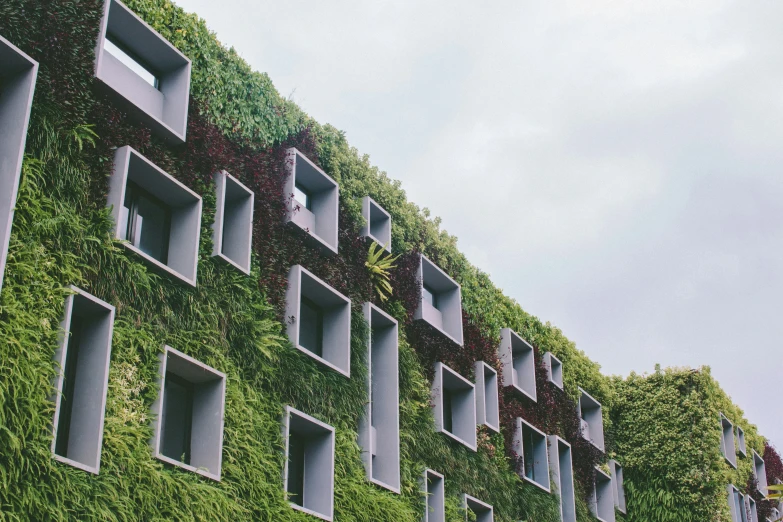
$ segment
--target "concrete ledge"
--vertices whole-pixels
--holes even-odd
[[[458,345],[463,346],[461,286],[423,255],[421,255],[418,276],[422,293],[417,310],[414,315],[414,319],[427,322],[446,337]],[[424,290],[425,286],[432,292],[436,303],[431,303],[424,298]]]
[[[253,216],[254,196],[253,192],[224,170],[214,175],[216,190],[216,207],[215,220],[213,226],[213,256],[223,260],[246,274],[250,273],[253,226]]]
[[[202,203],[201,197],[169,174],[165,172],[129,146],[116,149],[114,161],[114,171],[109,181],[109,194],[107,203],[114,221],[114,234],[117,239],[125,240],[128,211],[124,206],[128,182],[132,182],[158,199],[167,207],[171,214],[168,238],[168,259],[165,264],[143,251],[140,247],[129,242],[124,243],[125,247],[143,259],[156,271],[173,276],[191,286],[196,286],[198,255],[201,225]]]
[[[290,451],[292,438],[298,437],[303,449],[302,503],[289,502],[292,508],[329,522],[333,521],[334,501],[335,428],[290,406],[286,406],[283,422],[283,436],[285,447],[285,463],[283,473],[284,491],[291,493],[289,479],[293,473],[289,468],[291,461]]]
[[[496,370],[483,361],[477,361],[474,366],[475,371],[476,409],[477,421],[478,425],[485,425],[492,430],[496,432],[500,432],[498,385],[498,379]]]
[[[426,469],[423,475],[422,491],[425,496],[425,510],[423,522],[445,522],[445,479],[443,475],[431,469]]]
[[[511,386],[521,394],[535,402],[537,398],[535,367],[535,352],[532,346],[510,328],[502,328],[501,333],[501,342],[499,348],[499,356],[502,367],[502,380],[503,386]]]
[[[288,286],[286,297],[286,326],[289,339],[296,348],[321,364],[345,376],[350,378],[350,343],[351,321],[351,301],[300,265],[293,265],[289,271]]]
[[[53,398],[55,409],[51,450],[55,459],[94,474],[99,474],[102,441],[115,310],[113,306],[72,285],[69,289],[75,293],[67,297],[65,304],[65,314],[61,324],[62,334],[60,345],[54,355],[57,371],[54,386],[55,394]]]
[[[559,495],[561,522],[576,522],[575,495],[573,477],[572,452],[571,447],[566,441],[555,435],[549,435],[547,438],[551,478],[555,485],[553,492]]]
[[[398,494],[400,493],[400,443],[399,420],[399,382],[398,325],[396,320],[368,301],[363,307],[364,315],[370,327],[370,336],[368,350],[368,378],[366,387],[369,399],[359,423],[358,439],[368,480],[377,485]]]
[[[286,155],[286,170],[289,176],[286,180],[284,196],[287,210],[285,220],[304,230],[320,249],[329,255],[338,253],[338,223],[339,187],[335,181],[299,151],[295,148],[289,148]],[[309,193],[311,201],[309,210],[304,202],[297,201],[294,196],[296,186],[300,186]]]
[[[152,408],[153,438],[151,442],[154,457],[168,464],[185,469],[216,481],[220,481],[221,475],[226,379],[225,374],[169,346],[165,346],[160,356],[159,394]],[[171,440],[176,440],[181,433],[188,437],[190,453],[183,458],[178,448],[175,454],[169,445]],[[182,401],[178,390],[182,386],[190,388],[192,411],[181,414],[188,401]]]
[[[601,404],[580,387],[579,390],[580,394],[580,398],[578,402],[578,412],[582,422],[582,437],[590,442],[601,451],[605,451],[604,442],[604,435],[602,409]]]
[[[494,522],[494,511],[492,506],[469,495],[463,493],[462,498],[462,506],[464,510],[472,512],[475,516],[475,522]],[[466,512],[466,522],[469,520]]]
[[[38,70],[38,63],[0,35],[0,83],[3,87],[0,91],[0,170],[0,291],[2,287],[15,207],[17,196],[24,153],[29,120]]]
[[[96,47],[95,76],[108,92],[113,94],[122,107],[151,128],[155,134],[175,144],[185,143],[187,123],[191,66],[190,60],[141,19],[119,0],[106,0]],[[148,83],[116,57],[107,50],[107,37],[119,44],[138,58],[139,62],[156,72],[159,82],[157,89]]]
[[[436,362],[435,367],[435,375],[433,380],[431,392],[436,431],[442,433],[473,451],[477,450],[475,385],[441,362]]]
[[[548,493],[551,491],[547,437],[544,433],[522,418],[517,418],[515,431],[513,439],[513,450],[522,460],[522,468],[518,470],[518,474],[522,479],[527,481]]]
[[[374,241],[391,254],[391,215],[369,196],[365,196],[362,201],[362,215],[365,221],[362,230],[361,235],[370,241]]]

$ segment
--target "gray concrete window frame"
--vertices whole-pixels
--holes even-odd
[[[534,485],[547,493],[551,493],[551,483],[548,443],[546,434],[522,418],[518,416],[512,442],[514,451],[519,457],[521,462],[521,466],[518,472],[520,478]],[[525,470],[524,449],[524,427],[533,431],[535,439],[533,443],[532,453],[534,458],[533,467],[537,476],[546,477],[539,481],[533,480],[526,476]]]
[[[202,208],[202,198],[197,194],[129,146],[116,149],[114,160],[114,171],[109,182],[109,194],[107,203],[114,221],[114,237],[122,241],[121,221],[120,217],[124,203],[128,182],[131,181],[158,198],[171,209],[171,228],[169,236],[168,261],[166,265],[126,241],[122,242],[125,248],[140,257],[156,271],[172,276],[191,286],[196,287],[199,243],[200,239]]]
[[[112,341],[115,307],[74,286],[69,286],[73,293],[66,298],[64,315],[61,325],[61,336],[59,345],[53,356],[57,371],[53,386],[55,410],[52,431],[51,451],[55,460],[94,474],[99,474]],[[71,420],[67,457],[56,454],[57,432],[60,419],[66,364],[71,337],[71,325],[74,317],[89,318],[89,327],[82,332],[75,378],[74,403]]]
[[[289,271],[286,299],[286,329],[288,337],[295,348],[325,366],[350,379],[351,300],[333,288],[300,265],[293,265]],[[300,331],[301,303],[303,295],[315,303],[324,310],[323,339],[322,357],[300,345]]]
[[[305,449],[305,464],[303,500],[304,507],[289,501],[290,508],[312,515],[328,522],[332,522],[334,509],[334,472],[335,450],[335,428],[290,406],[286,406],[282,424],[282,433],[285,450],[285,458],[283,470],[283,490],[288,491],[289,436],[293,432],[309,437]]]
[[[338,224],[339,186],[334,180],[297,149],[292,147],[287,150],[286,154],[285,167],[288,175],[285,183],[284,196],[286,203],[286,212],[285,221],[293,224],[305,231],[308,235],[323,252],[332,255],[338,253]],[[296,184],[301,184],[310,192],[311,200],[311,209],[305,208],[304,202],[298,202],[293,196]]]
[[[414,319],[426,322],[446,337],[458,345],[463,346],[462,308],[461,301],[461,286],[425,256],[421,254],[418,274],[420,293],[419,305],[414,315]],[[438,308],[435,307],[423,297],[423,290],[425,285],[430,288],[436,293],[438,301]]]
[[[743,495],[740,492],[733,484],[729,484],[727,487],[728,500],[732,522],[748,522],[746,513],[744,513],[746,506]]]
[[[601,522],[615,522],[615,510],[612,478],[599,468],[594,468],[595,473],[595,477],[589,503],[590,512]]]
[[[185,143],[187,123],[191,69],[191,61],[119,0],[106,0],[98,38],[96,45],[95,76],[101,85],[116,98],[120,105],[137,119],[148,125],[155,134],[175,144]],[[106,50],[107,33],[111,35],[158,73],[160,81],[159,90],[153,87]]]
[[[754,499],[749,495],[745,495],[746,510],[750,517],[748,522],[759,522],[758,518],[757,505]]]
[[[226,171],[215,172],[214,179],[216,190],[216,205],[215,220],[213,226],[213,256],[222,260],[246,274],[250,274],[253,225],[254,193],[237,179]]]
[[[476,407],[477,424],[486,426],[493,431],[500,432],[498,385],[498,380],[497,371],[484,361],[477,361],[474,366],[475,373]]]
[[[576,522],[575,493],[574,489],[573,474],[572,452],[571,445],[557,435],[549,435],[547,438],[551,478],[556,487],[552,492],[558,494],[561,518],[561,522]]]
[[[734,424],[722,413],[720,413],[721,439],[721,444],[720,449],[727,463],[736,469],[737,468],[736,449],[734,433]]]
[[[747,447],[744,430],[739,426],[737,426],[737,431],[738,449],[739,453],[743,456],[748,456]]]
[[[39,64],[0,35],[0,79],[4,85],[0,94],[0,134],[3,138],[0,142],[0,291],[2,288],[13,220],[14,209],[17,197],[29,121]]]
[[[435,420],[436,431],[443,434],[473,451],[477,451],[476,418],[476,396],[474,384],[441,362],[437,362],[431,390],[432,404]],[[452,431],[445,430],[444,418],[443,389],[459,393],[452,405],[453,416],[452,421]]]
[[[462,493],[462,506],[466,511],[466,515],[465,520],[468,521],[468,516],[467,511],[470,510],[475,516],[475,522],[494,522],[494,510],[492,506],[470,495]]]
[[[362,200],[362,215],[365,221],[362,230],[361,235],[370,241],[374,241],[391,254],[391,246],[392,230],[391,226],[392,220],[390,214],[369,196],[365,196]]]
[[[399,419],[399,369],[398,324],[395,319],[370,302],[363,305],[364,318],[369,324],[371,333],[368,343],[368,368],[366,388],[370,398],[360,419],[358,432],[359,444],[362,449],[362,458],[369,481],[400,495],[400,442]]]
[[[537,401],[535,352],[534,348],[518,334],[509,328],[502,328],[501,333],[501,342],[499,348],[499,356],[501,363],[502,383],[504,387],[511,386],[521,394],[533,401]]]
[[[610,473],[614,482],[613,487],[614,501],[616,509],[622,513],[627,515],[626,503],[626,499],[624,487],[624,480],[623,467],[615,460],[610,460],[609,463]]]
[[[768,485],[765,462],[761,456],[754,450],[752,450],[753,461],[753,465],[752,469],[758,485],[758,491],[766,496],[769,492],[767,491]]]
[[[579,386],[580,398],[577,404],[578,408],[578,413],[582,423],[581,436],[602,452],[605,451],[604,440],[604,432],[602,410],[602,406],[599,402],[583,389]]]
[[[429,468],[424,471],[422,479],[422,492],[425,499],[425,506],[423,522],[445,522],[445,476]]]
[[[564,389],[563,376],[563,365],[559,358],[550,352],[546,352],[544,355],[543,360],[544,365],[547,370],[547,380],[558,388],[562,390]]]
[[[226,374],[219,371],[165,344],[159,356],[159,373],[157,377],[158,394],[152,406],[152,423],[153,436],[150,442],[153,457],[165,463],[200,475],[215,481],[221,481],[222,455],[225,409]],[[166,456],[161,451],[162,427],[162,417],[166,376],[168,371],[197,386],[194,393],[191,432],[191,463],[188,464]]]

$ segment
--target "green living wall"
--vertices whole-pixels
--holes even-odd
[[[337,129],[313,121],[293,104],[281,98],[267,76],[253,71],[232,51],[221,46],[202,21],[165,0],[131,0],[126,4],[193,61],[187,144],[172,148],[117,108],[93,80],[94,45],[102,12],[101,0],[7,0],[0,4],[0,33],[41,63],[0,311],[0,520],[225,520],[304,521],[312,518],[289,508],[282,488],[283,444],[279,422],[285,405],[291,405],[336,427],[335,519],[339,521],[419,521],[424,507],[419,481],[425,467],[446,475],[448,521],[465,520],[458,497],[465,492],[494,505],[497,522],[558,521],[557,498],[519,480],[509,446],[514,419],[521,415],[544,431],[559,434],[573,445],[579,522],[593,520],[586,505],[594,468],[613,456],[625,464],[630,520],[725,520],[725,483],[742,478],[719,467],[717,410],[742,414],[714,384],[689,405],[687,421],[643,444],[637,439],[650,431],[635,411],[651,405],[664,425],[666,408],[688,391],[673,385],[668,394],[643,392],[659,376],[610,379],[558,329],[526,313],[457,250],[456,239],[440,229],[440,222],[406,200],[403,189],[349,145]],[[68,285],[77,285],[117,307],[100,473],[97,477],[55,462],[51,456],[51,383],[56,370],[52,362]],[[358,234],[362,223],[359,199],[368,194],[393,215],[392,250],[401,256],[392,275],[393,299],[379,305],[400,321],[400,391],[402,491],[399,496],[367,483],[356,439],[357,423],[368,397],[364,388],[368,329],[359,306],[375,297],[364,263],[368,250]],[[132,146],[204,198],[197,288],[189,288],[153,272],[114,240],[105,203],[115,147]],[[150,407],[155,398],[158,355],[165,343],[227,374],[222,481],[216,482],[162,464],[150,455]],[[537,348],[539,401],[535,404],[504,389],[501,394],[501,435],[480,430],[478,452],[471,452],[434,432],[429,393],[433,362],[441,360],[472,380],[473,361],[484,360],[498,368],[496,350],[503,327],[511,327]],[[291,346],[284,334],[284,294],[288,267],[300,263],[353,300],[351,380],[322,368]],[[298,231],[283,225],[284,153],[296,145],[340,184],[340,254],[330,258],[312,247]],[[224,168],[256,192],[253,267],[249,277],[212,258],[211,229],[216,205],[211,174]],[[427,255],[462,285],[465,346],[459,349],[411,320],[417,299],[415,269],[419,252]],[[580,385],[603,404],[608,455],[603,455],[579,437],[575,403]],[[547,383],[540,357],[548,351],[558,356],[566,369],[564,393]],[[663,510],[650,499],[670,490],[675,508]],[[670,446],[683,438],[680,463],[670,466]],[[763,448],[763,439],[745,422],[750,445]]]

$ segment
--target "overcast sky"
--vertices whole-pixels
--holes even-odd
[[[319,121],[346,131],[349,141],[393,178],[401,179],[410,199],[438,215],[472,262],[491,275],[495,283],[530,312],[558,326],[610,375],[653,371],[655,365],[707,366],[753,422],[783,450],[783,414],[769,395],[780,396],[783,365],[783,55],[783,3],[778,0],[532,1],[347,1],[175,0],[179,5],[202,16],[224,44],[232,46],[257,70],[268,72],[278,89]]]

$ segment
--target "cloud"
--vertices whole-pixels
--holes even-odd
[[[383,1],[285,2],[178,0],[179,5],[203,16],[226,44],[233,45],[255,68],[268,72],[283,95],[291,95],[311,116],[345,130],[350,141],[406,188],[411,199],[442,217],[445,228],[459,237],[462,250],[529,311],[557,325],[608,372],[651,371],[654,365],[711,365],[715,376],[763,433],[783,445],[783,420],[768,397],[783,364],[781,306],[783,291],[783,147],[783,37],[778,22],[783,16],[783,3],[772,0],[710,0],[638,2],[607,0],[400,2]]]

